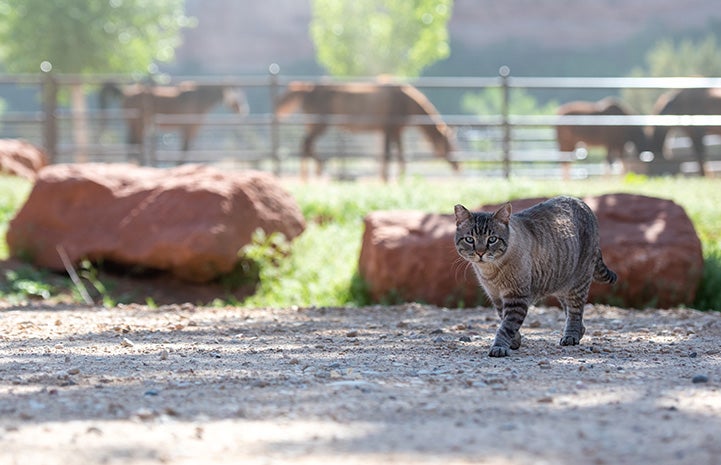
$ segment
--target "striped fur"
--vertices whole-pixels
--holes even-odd
[[[599,242],[598,220],[588,206],[580,200],[572,197],[557,197],[512,215],[510,204],[506,204],[494,213],[472,213],[460,204],[455,206],[456,225],[455,243],[458,254],[471,264],[481,285],[502,319],[489,355],[497,357],[506,356],[521,343],[520,329],[530,305],[547,296],[556,296],[566,312],[566,323],[560,345],[578,345],[585,331],[582,320],[584,308],[592,280],[613,284],[617,275],[603,263]]]

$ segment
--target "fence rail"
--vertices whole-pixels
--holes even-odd
[[[297,80],[324,82],[316,77],[286,76],[271,73],[266,76],[173,76],[160,84],[175,84],[183,81],[237,87],[252,95],[260,110],[244,116],[219,112],[206,115],[157,115],[148,128],[151,133],[140,147],[130,147],[122,142],[123,118],[143,116],[119,109],[102,111],[86,101],[80,115],[60,99],[61,91],[81,86],[90,90],[107,81],[123,84],[147,81],[138,76],[116,75],[61,75],[42,73],[15,75],[0,75],[0,98],[7,99],[20,89],[29,94],[34,88],[38,107],[6,112],[0,115],[0,132],[3,137],[22,137],[42,145],[53,162],[127,159],[130,152],[137,151],[145,155],[142,162],[153,164],[169,164],[185,161],[215,162],[227,157],[256,165],[271,163],[270,169],[279,174],[299,156],[303,125],[316,121],[312,115],[295,116],[279,121],[272,113],[273,103],[287,83]],[[514,89],[671,89],[721,87],[721,78],[575,78],[511,76],[503,67],[496,77],[429,77],[408,81],[420,89],[449,89],[458,92],[474,92],[488,88],[501,88],[503,97],[500,113],[495,115],[442,114],[443,121],[457,130],[461,139],[453,158],[467,164],[494,164],[486,170],[508,177],[514,172],[522,172],[528,163],[553,164],[556,170],[578,160],[578,154],[558,152],[553,131],[556,125],[631,126],[721,126],[721,115],[634,115],[624,116],[522,115],[510,114],[510,100]],[[377,152],[379,144],[337,133],[330,135],[319,149],[325,157],[341,160],[352,158],[368,158],[371,152]],[[183,152],[177,148],[177,137],[159,132],[159,128],[168,124],[190,124],[204,122],[203,148]],[[417,135],[410,145],[418,160],[431,159],[430,152]],[[109,138],[99,132],[104,123],[116,132]],[[85,125],[86,139],[77,138],[78,124]],[[339,126],[346,122],[340,117],[328,121],[331,126]],[[599,166],[586,165],[586,174],[598,172]],[[412,124],[431,124],[427,119],[413,119]]]

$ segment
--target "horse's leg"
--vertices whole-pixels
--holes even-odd
[[[302,181],[307,181],[308,177],[308,169],[307,164],[309,159],[312,158],[316,161],[316,173],[319,177],[323,171],[323,166],[321,162],[318,158],[314,150],[314,145],[315,139],[325,131],[326,127],[325,125],[316,124],[316,125],[307,125],[307,132],[303,144],[303,151],[301,155],[301,162],[300,171]]]
[[[699,168],[699,173],[702,177],[706,175],[705,168],[705,147],[703,139],[707,129],[700,127],[691,127],[688,129],[688,133],[692,141],[694,151],[697,161]]]
[[[381,164],[381,178],[384,183],[388,182],[389,175],[388,171],[391,154],[391,133],[387,128],[384,134],[384,151],[382,155]]]
[[[399,165],[399,176],[404,179],[406,171],[406,163],[403,149],[401,133],[400,129],[394,132],[394,136],[396,145],[398,161]]]
[[[186,162],[187,158],[187,154],[190,148],[191,143],[197,135],[200,125],[198,124],[190,124],[186,125],[183,125],[181,129],[182,130],[183,138],[182,152],[181,159],[177,161],[176,166]]]
[[[132,120],[128,120],[127,135],[126,140],[130,151],[128,155],[129,160],[133,160],[137,163],[141,165],[143,164],[143,158],[142,154],[143,148],[143,136],[142,125]]]

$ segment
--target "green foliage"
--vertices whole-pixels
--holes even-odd
[[[716,34],[710,33],[698,40],[689,39],[673,40],[661,40],[651,49],[647,52],[644,66],[634,68],[629,75],[636,77],[691,77],[695,76],[716,77],[721,76],[721,51]],[[624,89],[621,96],[635,109],[645,113],[653,112],[654,103],[664,90],[660,89]]]
[[[44,271],[39,270],[29,265],[25,265],[15,269],[5,270],[0,278],[0,297],[11,302],[20,302],[30,300],[37,300],[48,299],[56,295],[63,286],[66,285],[68,280],[63,279]]]
[[[8,258],[8,252],[7,245],[4,239],[7,228],[9,222],[23,203],[29,192],[31,185],[29,181],[15,176],[4,176],[0,175],[0,239],[0,260]]]
[[[2,290],[4,294],[17,295],[27,298],[36,299],[46,299],[50,298],[53,292],[53,286],[46,282],[47,277],[40,272],[31,267],[27,266],[16,270],[9,270],[5,272],[5,284]]]
[[[84,281],[90,284],[92,287],[89,293],[91,299],[96,302],[100,300],[105,307],[112,307],[117,303],[111,294],[110,290],[106,284],[101,280],[98,268],[93,263],[88,260],[82,260],[79,267],[78,276]],[[76,300],[82,301],[80,290],[76,287],[72,290]]]
[[[318,62],[334,76],[352,76],[386,74],[410,77],[415,77],[427,66],[448,56],[450,52],[447,24],[452,12],[452,0],[372,0],[356,1],[334,0],[312,0],[313,17],[310,26],[310,35],[316,47]]]
[[[19,72],[38,72],[41,61],[51,62],[54,71],[66,73],[112,72],[148,72],[148,66],[155,61],[166,62],[174,58],[174,50],[179,44],[179,29],[193,25],[193,20],[184,16],[184,0],[0,0],[0,47],[7,70]]]
[[[701,309],[712,309],[721,310],[721,296],[718,294],[721,289],[721,239],[714,242],[704,242],[704,271],[702,281],[696,297],[695,307]]]

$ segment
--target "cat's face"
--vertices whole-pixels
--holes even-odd
[[[508,224],[511,212],[510,205],[506,204],[494,213],[472,213],[460,204],[455,206],[456,225],[455,244],[458,254],[467,261],[477,263],[491,263],[501,258],[508,248],[509,229]]]

